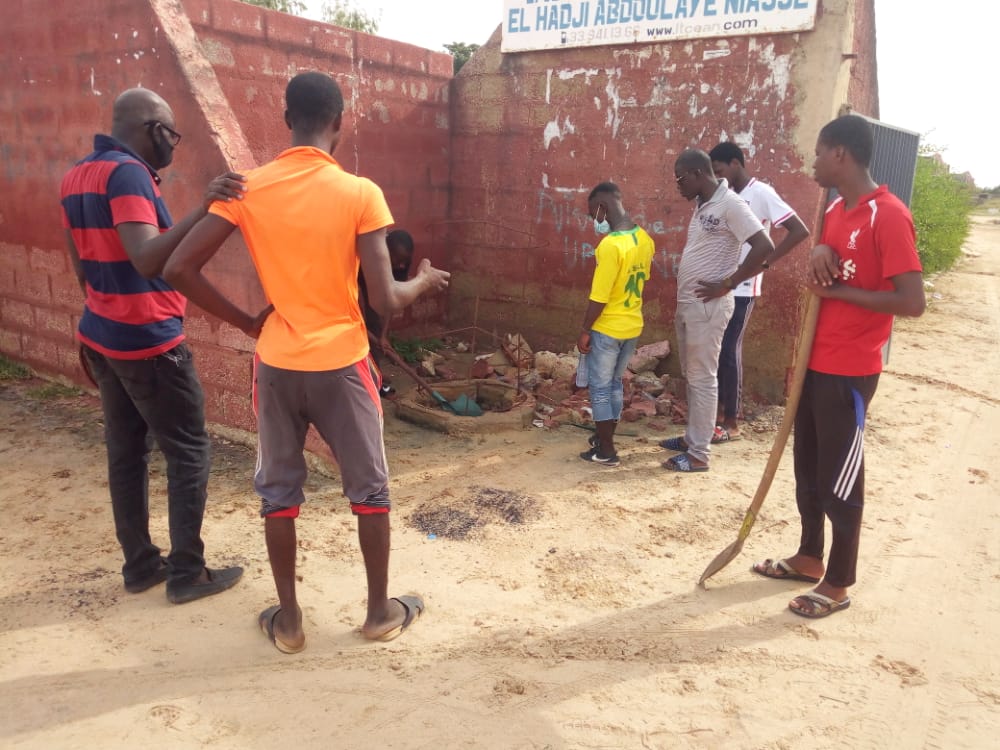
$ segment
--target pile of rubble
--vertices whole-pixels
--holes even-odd
[[[552,427],[568,423],[585,425],[592,421],[587,387],[578,387],[577,372],[579,361],[579,352],[560,354],[549,352],[537,352],[534,362],[540,381],[535,390],[536,401],[536,427]],[[658,417],[672,419],[676,417],[679,406],[668,391],[669,375],[656,375],[670,353],[669,341],[662,341],[640,347],[630,361],[623,377],[624,405],[622,421],[631,422]]]
[[[550,429],[565,424],[589,425],[592,421],[587,387],[577,387],[577,371],[580,360],[579,352],[559,353],[545,351],[533,352],[521,334],[506,335],[495,351],[475,356],[470,366],[461,367],[446,353],[421,351],[417,367],[426,376],[448,380],[457,380],[465,376],[478,381],[496,379],[514,386],[522,393],[533,395],[535,400],[533,425]],[[685,422],[684,404],[675,400],[669,391],[669,375],[659,373],[671,351],[669,341],[662,341],[640,347],[630,361],[623,378],[625,407],[622,414],[622,421],[631,422],[647,419],[663,418],[664,424],[650,426],[663,428],[668,421]],[[469,346],[460,340],[451,347],[458,354],[468,352]]]

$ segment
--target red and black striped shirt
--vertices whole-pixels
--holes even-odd
[[[172,220],[159,191],[159,178],[154,169],[119,141],[102,134],[94,138],[94,152],[76,164],[64,177],[61,186],[61,199],[64,227],[70,231],[81,261],[86,281],[86,302],[77,337],[87,345],[111,358],[124,359],[148,358],[170,350],[185,338],[181,328],[187,300],[161,278],[145,280],[131,263],[116,228],[120,223],[135,222],[156,225],[162,233],[172,226]]]

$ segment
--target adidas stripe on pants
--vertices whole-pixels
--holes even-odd
[[[855,583],[860,532],[864,502],[864,428],[868,406],[876,390],[879,376],[843,376],[826,374],[808,370],[795,420],[794,459],[796,483],[796,498],[802,525],[799,554],[824,559],[825,521],[828,517],[833,528],[829,558],[826,565],[826,581],[835,587],[848,587]]]

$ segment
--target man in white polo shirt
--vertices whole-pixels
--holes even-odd
[[[677,287],[678,300],[675,321],[682,372],[687,384],[688,418],[685,435],[661,441],[660,446],[679,453],[664,463],[666,469],[685,473],[707,471],[718,401],[717,370],[723,335],[734,308],[732,290],[741,282],[759,272],[774,247],[767,233],[746,202],[730,189],[725,179],[716,180],[708,154],[698,149],[688,149],[679,156],[674,167],[675,180],[682,197],[696,202],[678,272]],[[743,261],[739,263],[740,249],[745,242],[752,248]]]
[[[723,142],[716,145],[709,153],[715,176],[726,180],[731,188],[747,203],[769,234],[772,227],[783,227],[785,234],[766,261],[764,268],[769,268],[807,238],[810,232],[795,212],[771,186],[752,177],[745,168],[745,157],[741,148],[733,142]],[[724,335],[718,369],[719,408],[712,443],[719,443],[740,438],[737,418],[740,414],[743,379],[742,348],[744,333],[756,300],[761,295],[763,272],[740,283],[733,292],[735,299],[734,311]],[[739,260],[744,260],[751,247],[744,243]]]

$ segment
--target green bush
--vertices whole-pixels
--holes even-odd
[[[11,360],[4,356],[0,355],[0,381],[9,380],[22,380],[32,378],[32,371],[26,366],[15,361]]]
[[[423,339],[417,338],[405,339],[401,339],[394,337],[390,337],[390,341],[392,346],[402,359],[410,364],[415,364],[425,352],[433,352],[443,348],[443,342],[439,339],[435,338]]]
[[[919,156],[917,163],[911,207],[917,234],[918,251],[925,274],[943,271],[951,268],[961,255],[961,250],[970,230],[970,214],[974,206],[975,190],[952,176],[943,162],[928,156]]]
[[[52,381],[28,390],[28,395],[32,398],[38,400],[52,400],[76,397],[82,395],[82,391],[75,387]]]

